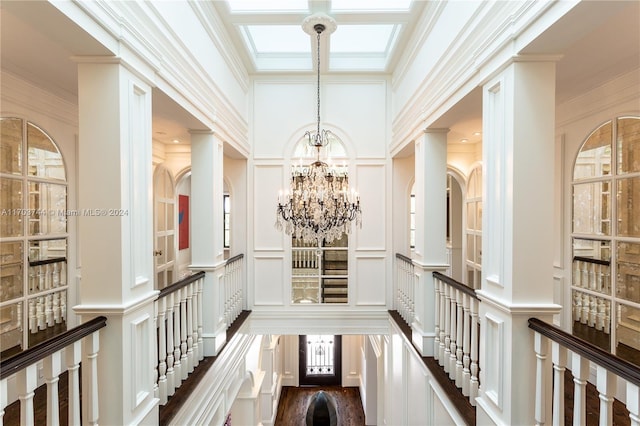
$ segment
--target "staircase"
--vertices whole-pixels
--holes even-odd
[[[345,250],[326,250],[324,253],[322,274],[325,276],[322,280],[322,297],[323,303],[348,303],[348,252]]]

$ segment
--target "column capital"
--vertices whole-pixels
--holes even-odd
[[[516,55],[512,56],[510,62],[514,63],[519,62],[557,62],[561,60],[564,55],[556,54],[529,54],[525,55]]]

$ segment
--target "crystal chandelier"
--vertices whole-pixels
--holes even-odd
[[[277,212],[276,228],[298,239],[302,238],[307,243],[317,242],[319,246],[323,242],[329,243],[342,237],[343,233],[350,233],[352,220],[361,227],[361,213],[359,195],[355,190],[349,188],[348,175],[346,167],[336,168],[320,160],[320,149],[328,145],[331,132],[320,129],[320,35],[326,28],[325,22],[319,22],[317,17],[310,17],[317,21],[310,20],[317,37],[317,127],[315,133],[307,131],[304,135],[309,145],[316,148],[316,161],[307,166],[292,166],[290,189],[279,194]],[[329,20],[329,25],[333,24],[335,30],[335,22]],[[325,15],[320,20],[330,19]]]

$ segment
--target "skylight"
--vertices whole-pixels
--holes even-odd
[[[340,25],[331,37],[331,53],[359,52],[366,53],[382,53],[387,52],[392,42],[392,36],[396,33],[395,29],[396,25]]]
[[[299,25],[252,25],[245,27],[247,40],[257,54],[266,53],[310,53],[311,46],[309,36],[302,31]]]
[[[412,4],[413,0],[332,0],[331,5],[331,9],[335,11],[349,10],[352,11],[377,11],[402,10],[406,11],[409,10]]]
[[[226,0],[232,12],[245,11],[261,11],[265,12],[272,11],[308,11],[308,0]]]

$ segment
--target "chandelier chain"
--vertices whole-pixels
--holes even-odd
[[[315,135],[310,131],[305,132],[308,144],[315,147],[317,151],[317,160],[307,166],[292,167],[290,189],[280,194],[278,200],[276,228],[307,243],[316,243],[320,246],[341,238],[351,230],[351,221],[361,226],[361,213],[359,197],[356,191],[349,188],[348,176],[346,164],[341,169],[320,161],[320,149],[324,146],[329,146],[329,138],[333,136],[329,130],[321,130],[320,123],[320,50],[321,34],[325,29],[324,24],[316,24],[314,28],[317,34],[317,126]]]

